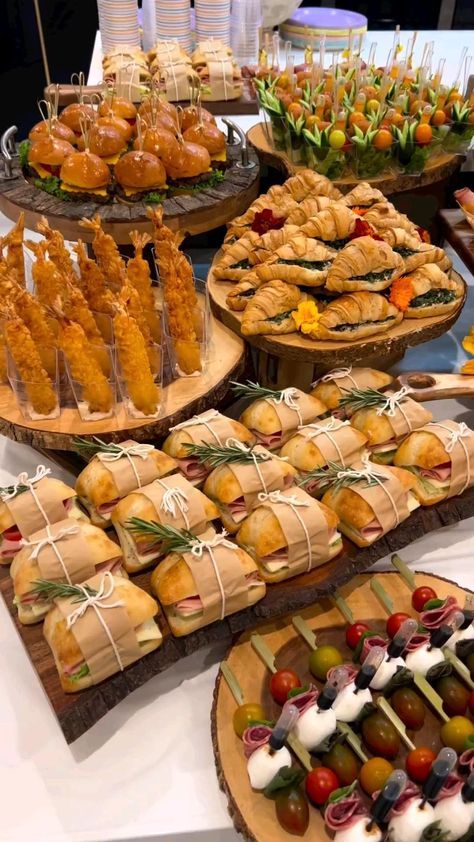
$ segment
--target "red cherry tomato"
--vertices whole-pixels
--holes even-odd
[[[335,790],[339,788],[340,784],[339,780],[335,773],[330,769],[326,767],[319,767],[314,769],[307,775],[305,783],[306,792],[311,802],[319,806],[324,805],[330,794]]]
[[[423,783],[428,777],[432,764],[436,758],[436,754],[429,748],[425,747],[420,747],[409,752],[406,759],[406,769],[409,776],[417,783]]]
[[[430,587],[426,586],[421,586],[414,591],[412,595],[412,606],[416,611],[421,612],[424,606],[428,601],[433,599],[437,599],[437,595],[435,591]]]
[[[386,630],[389,637],[393,638],[405,620],[410,619],[410,615],[403,612],[399,612],[391,615],[388,619],[386,625]]]
[[[470,712],[474,715],[474,691],[472,691],[470,695],[468,704]]]
[[[283,705],[287,700],[289,691],[301,686],[301,682],[297,674],[292,669],[282,669],[273,674],[270,681],[270,691],[273,698],[278,704]]]
[[[348,626],[346,630],[346,642],[349,648],[354,649],[356,648],[359,641],[364,632],[369,631],[369,627],[365,623],[361,622],[357,622]]]

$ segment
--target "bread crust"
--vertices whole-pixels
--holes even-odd
[[[404,263],[400,255],[393,251],[388,243],[375,240],[369,236],[357,238],[348,243],[338,254],[328,272],[326,284],[327,290],[339,292],[365,290],[375,292],[385,289],[404,272]],[[374,281],[364,280],[364,276],[374,273],[387,273],[390,269],[391,273],[388,277]]]
[[[296,432],[283,446],[280,452],[280,456],[284,458],[288,458],[289,462],[296,470],[306,472],[327,465],[327,460],[316,443],[320,438],[312,440]],[[357,447],[356,440],[361,450],[362,450],[367,441],[367,436],[358,430],[354,430],[354,451]]]
[[[330,245],[332,241],[344,239],[348,237],[354,230],[356,221],[358,217],[347,207],[339,203],[334,203],[309,219],[301,228],[301,233],[306,236],[315,238],[326,242]]]
[[[298,262],[319,263],[332,263],[337,253],[334,249],[330,249],[324,244],[303,235],[294,237],[290,242],[278,248],[268,260],[256,266],[255,273],[259,279],[266,281],[278,279],[287,283],[306,286],[319,286],[324,285],[330,267],[320,269],[301,266]]]
[[[185,444],[193,444],[193,439],[185,428],[170,431],[163,444],[163,451],[173,457],[179,459],[183,459],[189,457],[189,451]],[[229,423],[233,429],[233,437],[250,446],[254,444],[256,440],[254,435],[242,424],[238,421],[228,418]]]
[[[327,306],[319,320],[317,338],[339,341],[346,341],[347,334],[353,340],[384,332],[398,324],[403,319],[403,314],[384,297],[376,293],[362,291],[343,295]],[[345,324],[358,325],[348,332],[335,330],[336,326]]]
[[[81,499],[90,502],[94,508],[109,502],[120,496],[113,475],[107,468],[107,464],[94,457],[76,478],[76,492]],[[158,469],[160,478],[176,471],[178,466],[173,458],[169,455],[159,450],[155,450],[148,453],[148,458],[152,459]]]
[[[337,381],[319,382],[311,392],[311,394],[319,398],[330,410],[337,409],[343,393],[339,387]],[[380,371],[373,369],[364,369],[364,371],[369,371],[374,378],[368,387],[380,390],[385,388],[392,383],[394,378],[386,372]],[[355,377],[359,368],[353,368],[351,374]]]
[[[263,399],[257,399],[246,408],[240,417],[240,421],[250,430],[255,430],[264,435],[269,435],[277,433],[281,431],[281,424],[275,408],[272,404]],[[318,397],[311,395],[314,405],[314,419],[326,413],[327,408]],[[290,437],[292,433],[290,432],[287,437],[282,439],[282,443]],[[294,428],[298,426],[297,420]]]
[[[434,433],[422,429],[413,432],[404,439],[398,448],[394,460],[394,464],[400,467],[412,465],[429,470],[437,466],[451,461],[449,456],[440,440]]]

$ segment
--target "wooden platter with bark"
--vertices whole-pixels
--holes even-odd
[[[181,638],[173,637],[163,617],[158,618],[163,635],[162,646],[125,670],[96,686],[76,694],[67,694],[62,690],[51,653],[43,637],[42,625],[21,626],[13,602],[12,582],[8,567],[0,567],[0,591],[61,728],[68,743],[73,742],[90,728],[123,699],[154,676],[195,651],[215,642],[231,642],[232,636],[271,620],[275,620],[312,606],[311,615],[315,613],[315,603],[339,589],[356,575],[372,566],[377,560],[401,549],[429,532],[451,525],[474,515],[474,487],[461,495],[442,502],[433,507],[419,508],[401,525],[368,548],[360,549],[345,539],[343,552],[336,558],[310,572],[268,587],[266,596],[257,604]],[[150,571],[132,577],[133,582],[149,591]]]

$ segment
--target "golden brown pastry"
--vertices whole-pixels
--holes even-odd
[[[287,218],[287,225],[295,225],[299,226],[304,224],[307,220],[332,204],[334,200],[327,196],[321,195],[310,195],[296,206],[290,213]]]
[[[307,286],[322,286],[325,282],[337,252],[324,244],[300,234],[294,237],[289,243],[278,248],[273,255],[264,263],[258,264],[255,268],[255,273],[257,277],[265,281],[276,279],[292,284]]]
[[[265,282],[257,276],[255,270],[250,270],[245,277],[232,288],[227,295],[226,299],[226,303],[230,310],[241,311],[245,310],[247,306],[254,296],[257,291]]]
[[[276,335],[292,333],[296,331],[296,325],[292,317],[292,312],[296,310],[300,301],[304,300],[305,296],[298,287],[279,280],[273,280],[262,285],[251,299],[245,310],[241,324],[241,331],[244,336],[272,334]]]
[[[383,236],[384,241],[388,243],[396,253],[402,257],[404,264],[404,275],[428,263],[438,263],[443,260],[445,256],[444,250],[434,245],[422,242],[407,231],[401,228],[389,228],[384,231]]]
[[[255,265],[264,262],[270,258],[278,248],[290,242],[294,237],[300,233],[300,229],[298,225],[293,225],[285,224],[281,229],[272,229],[261,235],[260,239],[256,242],[255,247],[253,260]]]
[[[395,278],[401,275],[404,269],[404,263],[400,255],[394,252],[388,243],[376,240],[369,236],[364,236],[353,240],[340,250],[329,269],[326,282],[326,288],[331,291],[343,293],[364,290],[376,292],[387,288]]]
[[[415,237],[420,239],[418,234],[416,225],[404,214],[397,211],[395,207],[390,203],[385,201],[373,205],[364,216],[364,221],[373,226],[381,236],[385,230],[392,228],[401,228],[405,230]]]
[[[392,462],[399,442],[407,435],[432,420],[432,413],[421,404],[416,402],[402,391],[394,393],[388,391],[380,395],[380,401],[378,405],[366,406],[353,412],[350,421],[351,425],[366,435],[368,442],[367,446],[371,453],[374,461],[379,463],[388,464]]]
[[[252,266],[252,258],[254,246],[259,237],[258,233],[251,231],[247,231],[244,235],[227,249],[219,261],[213,268],[214,277],[218,280],[227,281],[238,281],[242,279]]]
[[[337,249],[342,248],[346,243],[350,235],[354,231],[356,222],[358,218],[350,209],[339,203],[334,203],[309,219],[301,228],[301,232],[308,237],[312,237],[324,241],[327,245]]]
[[[436,261],[436,265],[444,272],[450,277],[451,275],[451,271],[453,264],[451,260],[446,253],[443,253],[443,257],[438,261]]]
[[[398,324],[403,319],[403,314],[382,295],[364,291],[344,295],[329,304],[323,312],[319,321],[317,339],[341,341],[351,341],[384,332]]]
[[[342,197],[339,201],[348,207],[369,208],[373,205],[380,202],[385,203],[386,199],[379,189],[374,188],[367,182],[359,182],[354,188]]]
[[[322,195],[327,196],[335,200],[341,198],[342,194],[333,184],[328,178],[309,169],[299,171],[297,175],[291,177],[284,182],[281,186],[286,194],[289,194],[292,198],[298,202],[303,201],[308,195]],[[276,185],[277,189],[273,186],[268,192],[268,196],[282,196],[280,191]]]
[[[409,305],[403,314],[407,318],[423,318],[441,315],[451,311],[457,307],[458,303],[464,292],[464,284],[455,278],[451,278],[434,263],[430,263],[422,266],[409,275],[413,292]]]
[[[314,469],[323,467],[332,462],[347,466],[359,461],[367,443],[367,436],[350,425],[348,421],[343,421],[336,418],[330,418],[314,422],[299,429],[283,446],[280,452],[281,458],[287,458],[289,462],[297,470],[301,477],[305,478]],[[309,481],[304,483],[305,490],[310,494],[317,492],[318,483]]]
[[[311,393],[318,398],[331,410],[338,409],[340,401],[344,394],[353,389],[370,389],[383,390],[393,382],[393,378],[389,373],[369,368],[351,366],[347,368],[333,370],[322,376],[317,382]]]
[[[316,397],[307,394],[301,390],[292,387],[281,391],[276,391],[274,397],[269,396],[256,399],[245,409],[240,418],[241,422],[256,435],[258,441],[271,450],[279,449],[294,433],[298,427],[312,422],[317,418],[327,412],[325,405]]]
[[[231,228],[251,225],[254,220],[256,214],[264,210],[268,210],[272,211],[273,215],[278,218],[286,218],[289,213],[296,207],[296,200],[285,190],[280,197],[276,199],[270,191],[266,194],[260,195],[250,206],[245,213],[233,219],[229,226]]]

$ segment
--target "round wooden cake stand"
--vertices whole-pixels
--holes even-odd
[[[118,245],[130,245],[129,232],[134,229],[144,232],[152,233],[152,225],[146,214],[146,204],[139,202],[129,205],[118,202],[107,204],[88,202],[64,202],[27,183],[16,164],[13,171],[16,177],[11,180],[0,180],[0,210],[10,219],[16,221],[21,210],[25,213],[26,228],[34,230],[42,215],[47,216],[52,227],[60,231],[67,240],[91,242],[94,233],[80,227],[79,222],[83,217],[90,218],[97,214],[101,217],[105,231],[113,236]],[[224,224],[244,212],[259,194],[259,172],[258,158],[254,150],[249,150],[250,161],[256,165],[246,170],[235,165],[240,161],[240,147],[227,147],[229,164],[224,181],[217,186],[187,195],[173,197],[163,201],[164,221],[168,227],[193,235],[203,233]]]
[[[420,188],[448,178],[460,167],[463,159],[459,156],[448,154],[444,154],[428,163],[423,173],[419,176],[413,176],[401,174],[391,175],[382,174],[381,176],[365,180],[387,195],[393,194]],[[285,152],[274,149],[268,139],[264,123],[258,123],[247,132],[248,143],[256,149],[261,163],[275,168],[283,172],[286,177],[292,176],[301,169],[305,169],[306,165],[292,163]],[[345,194],[360,182],[351,175],[340,179],[335,179],[333,183]]]
[[[216,406],[227,394],[229,379],[238,377],[244,367],[245,343],[229,329],[212,318],[213,327],[212,340],[214,351],[205,371],[201,376],[181,377],[163,388],[164,415],[160,418],[151,420],[129,418],[120,404],[116,418],[90,422],[82,421],[77,410],[72,408],[63,408],[60,417],[54,420],[30,421],[22,416],[11,388],[7,385],[0,385],[0,433],[18,442],[28,444],[40,450],[74,451],[73,440],[75,436],[98,436],[107,441],[119,442],[129,438],[139,441],[153,440],[167,435],[170,427],[194,415]]]
[[[283,335],[259,335],[242,337],[258,350],[258,378],[261,385],[282,388],[292,385],[307,390],[315,378],[334,368],[350,365],[361,365],[385,370],[401,359],[408,348],[437,338],[449,330],[459,317],[466,299],[467,287],[461,276],[454,272],[455,276],[464,283],[464,293],[456,309],[445,315],[422,319],[407,319],[385,332],[367,338],[346,342],[312,340],[297,332]],[[208,285],[211,307],[216,317],[240,336],[243,312],[230,310],[226,303],[226,297],[236,283],[219,281],[215,277],[212,268],[219,258],[221,252],[217,252],[208,276]]]
[[[242,742],[235,734],[232,721],[236,702],[220,671],[216,683],[211,719],[212,738],[216,768],[220,786],[228,800],[228,810],[236,829],[247,842],[293,842],[295,837],[287,833],[277,822],[274,802],[250,787]],[[273,700],[269,691],[269,671],[251,646],[251,631],[239,637],[227,655],[226,661],[240,684],[245,702],[261,703],[269,720],[277,720],[281,709]],[[296,671],[304,684],[314,681],[308,669],[309,648],[289,619],[283,626],[281,622],[270,623],[257,630],[276,658],[275,668],[290,668]],[[337,645],[346,661],[351,662],[353,653],[346,646],[344,636],[344,621],[338,609],[329,600],[325,599],[299,613],[316,634],[318,645],[327,643]],[[375,631],[385,631],[386,613],[370,588],[371,574],[362,574],[353,579],[339,591],[351,609],[355,621],[365,621]],[[393,602],[395,611],[412,612],[410,591],[397,572],[377,573],[377,579]],[[410,736],[417,746],[429,746],[437,753],[441,747],[439,734],[441,719],[426,705],[426,718],[422,730]],[[434,588],[441,599],[451,595],[458,598],[459,605],[464,603],[465,592],[455,584],[428,574],[416,574],[417,586],[428,585]],[[310,822],[305,838],[322,842],[331,842],[320,810],[310,807]],[[403,745],[393,765],[404,768],[407,749]]]

